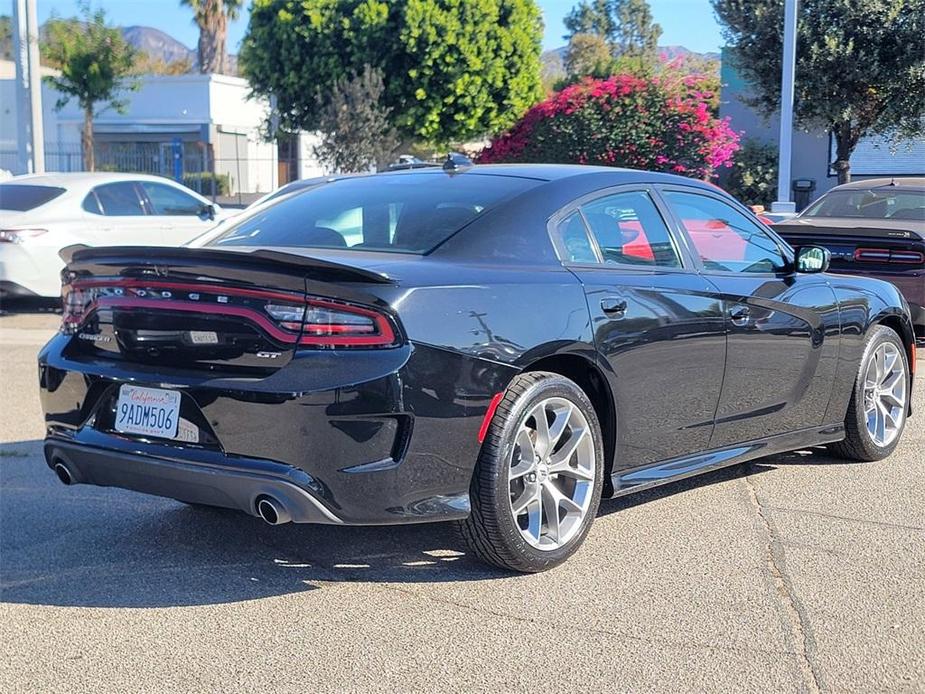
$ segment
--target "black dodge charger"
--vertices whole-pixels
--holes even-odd
[[[256,207],[195,248],[66,248],[63,325],[38,358],[46,427],[45,458],[63,482],[121,487],[197,504],[239,509],[275,525],[291,521],[356,525],[455,521],[474,554],[501,567],[529,572],[551,568],[575,552],[588,532],[600,501],[764,455],[827,443],[835,455],[862,460],[883,459],[897,446],[909,413],[915,351],[909,309],[895,287],[879,280],[825,274],[829,252],[813,245],[794,251],[736,201],[708,184],[669,175],[607,168],[525,165],[422,170],[334,179]]]

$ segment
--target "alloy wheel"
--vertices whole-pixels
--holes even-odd
[[[579,408],[567,399],[552,397],[542,401],[531,409],[519,427],[510,463],[509,477],[510,507],[521,534],[527,543],[540,550],[554,550],[568,543],[580,530],[590,505],[596,474],[595,448],[590,425]]]
[[[867,366],[864,383],[864,408],[867,430],[873,441],[880,447],[889,446],[900,433],[906,412],[908,380],[906,376],[905,363],[898,347],[890,342],[885,342],[876,347]]]

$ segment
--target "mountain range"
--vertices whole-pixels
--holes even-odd
[[[541,54],[542,74],[545,82],[552,83],[564,77],[566,72],[564,68],[567,46],[564,46],[546,51]],[[680,57],[693,56],[709,62],[720,62],[721,54],[714,52],[698,53],[680,45],[665,45],[658,47],[657,52],[671,60]]]
[[[187,61],[194,68],[197,64],[198,50],[189,48],[173,37],[165,32],[155,28],[146,26],[130,26],[121,28],[123,36],[128,43],[138,50],[145,53],[154,61],[161,61],[167,64],[179,61]],[[228,54],[228,74],[237,75],[237,56],[233,54]]]

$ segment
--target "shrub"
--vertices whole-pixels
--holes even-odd
[[[733,164],[723,185],[726,190],[740,200],[749,205],[766,205],[775,199],[776,193],[778,169],[777,149],[772,145],[753,140],[745,140],[735,155]]]
[[[601,80],[587,79],[566,88],[530,109],[512,129],[494,140],[479,156],[480,163],[507,162],[546,162],[608,165],[664,171],[705,179],[712,177],[718,168],[730,166],[734,152],[738,149],[738,136],[730,129],[727,119],[719,119],[711,113],[710,103],[714,95],[702,89],[705,77],[694,75],[671,81],[658,77],[648,78],[622,74]]]
[[[215,174],[211,172],[198,172],[183,174],[182,183],[189,188],[198,192],[204,196],[209,196],[213,195],[213,186],[215,195],[230,195],[231,183],[229,174]]]

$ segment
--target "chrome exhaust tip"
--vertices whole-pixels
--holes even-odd
[[[68,468],[64,463],[59,461],[55,463],[53,469],[60,482],[68,486],[75,484],[75,479],[74,477]]]
[[[270,525],[280,525],[291,521],[291,516],[284,506],[277,501],[269,497],[262,497],[257,502],[256,508],[259,516]]]

